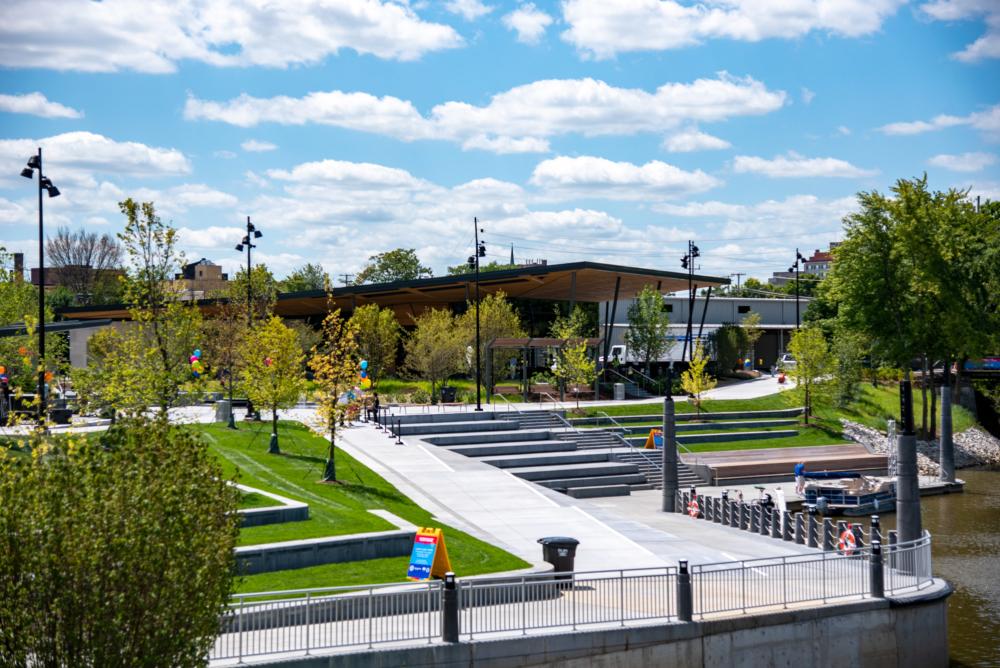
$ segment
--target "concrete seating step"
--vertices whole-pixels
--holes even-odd
[[[631,494],[631,489],[629,485],[606,485],[602,486],[580,487],[571,487],[566,490],[567,495],[573,498],[590,498],[620,496],[627,496]]]
[[[391,415],[389,421],[394,425],[398,422],[403,425],[422,423],[472,422],[481,421],[488,421],[496,419],[507,419],[509,414],[504,412],[484,411],[479,412],[473,411],[459,413],[455,412],[431,413],[415,413],[403,415]]]
[[[422,439],[426,442],[436,445],[445,446],[490,443],[507,443],[525,441],[534,441],[551,440],[550,431],[543,430],[524,430],[483,432],[471,432],[452,434],[431,435]]]
[[[494,420],[490,421],[482,420],[480,421],[445,422],[427,422],[403,424],[398,427],[402,436],[412,435],[482,432],[518,430],[519,426],[516,421],[508,420]]]
[[[592,463],[568,464],[556,466],[538,466],[518,468],[510,471],[514,475],[527,480],[536,481],[575,478],[583,478],[607,475],[614,475],[638,473],[638,467],[633,464],[614,462],[594,462]]]
[[[500,468],[511,469],[527,467],[554,466],[564,466],[568,464],[578,464],[609,461],[605,453],[594,453],[580,452],[574,451],[531,454],[515,454],[493,457],[483,457],[478,460]]]
[[[542,440],[538,441],[518,441],[507,443],[492,443],[444,446],[448,450],[470,457],[486,457],[502,455],[517,454],[575,451],[576,449],[574,444],[559,440]]]
[[[572,487],[577,488],[591,486],[614,485],[621,484],[633,486],[644,484],[647,479],[640,473],[628,473],[630,474],[606,475],[593,477],[577,478],[559,478],[547,480],[539,480],[538,484],[542,486],[554,489],[559,489]]]

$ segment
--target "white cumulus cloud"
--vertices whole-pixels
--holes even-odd
[[[507,28],[516,32],[518,41],[530,45],[538,44],[543,37],[548,26],[552,24],[553,18],[548,14],[540,10],[532,3],[524,3],[512,12],[504,16],[502,21]]]
[[[564,21],[570,26],[561,37],[583,53],[598,58],[608,58],[623,52],[675,49],[698,44],[708,39],[729,39],[752,42],[773,38],[795,39],[815,31],[846,37],[859,37],[877,32],[885,19],[893,14],[904,0],[882,0],[835,2],[827,0],[786,0],[782,2],[761,2],[757,0],[709,0],[694,5],[670,0],[565,0],[562,5]]]
[[[670,197],[678,194],[701,192],[722,185],[720,180],[700,170],[690,172],[660,161],[651,161],[641,165],[625,162],[617,162],[592,156],[574,157],[561,156],[538,163],[529,181],[549,194],[564,191],[580,196],[630,200],[651,197]]]
[[[66,71],[109,72],[132,70],[149,73],[175,72],[181,60],[195,60],[215,66],[255,66],[278,67],[317,63],[344,48],[383,59],[414,60],[426,53],[461,46],[464,40],[450,26],[423,20],[406,3],[375,0],[300,0],[296,2],[232,2],[228,0],[102,0],[7,0],[0,5],[0,65],[13,68],[38,67]]]
[[[997,163],[997,156],[993,154],[981,152],[967,152],[960,154],[941,154],[934,156],[928,160],[928,164],[946,169],[951,171],[962,172],[977,172]]]
[[[0,112],[27,114],[47,118],[62,118],[75,119],[82,118],[84,114],[82,112],[59,103],[50,101],[41,92],[31,92],[33,93],[6,95],[8,94],[0,94]]]
[[[491,12],[494,8],[485,4],[479,0],[448,0],[444,5],[446,10],[452,13],[460,15],[467,20],[473,21]]]
[[[985,110],[971,113],[965,116],[959,116],[943,114],[936,116],[929,121],[921,120],[889,123],[878,129],[886,135],[912,135],[941,130],[949,127],[964,126],[971,127],[979,131],[988,138],[993,139],[1000,137],[1000,103]]]
[[[921,5],[920,10],[928,16],[936,20],[949,22],[982,19],[986,26],[986,32],[960,51],[953,54],[956,59],[965,62],[974,63],[987,59],[1000,58],[1000,4],[995,0],[934,0]]]
[[[689,129],[666,138],[663,143],[663,148],[670,152],[677,153],[691,152],[705,150],[719,150],[731,148],[730,142],[694,129]]]
[[[877,170],[859,168],[844,160],[833,158],[809,158],[792,152],[783,156],[779,155],[771,159],[754,156],[736,156],[733,163],[734,171],[738,173],[756,173],[772,178],[813,178],[817,177],[836,178],[860,178],[878,174]]]
[[[498,137],[491,137],[484,135],[476,135],[466,140],[462,145],[463,150],[470,150],[477,149],[489,151],[499,154],[526,153],[544,153],[550,150],[549,142],[543,139],[528,137],[524,138]]]
[[[262,141],[254,139],[250,139],[241,143],[241,148],[247,152],[267,152],[276,150],[278,146],[270,142]]]

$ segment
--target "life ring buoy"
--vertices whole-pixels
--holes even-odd
[[[852,530],[846,529],[841,534],[839,540],[838,547],[841,552],[848,556],[853,555],[857,547],[856,539]]]
[[[688,505],[688,514],[693,518],[698,518],[700,514],[700,510],[699,505],[696,499],[692,499]]]

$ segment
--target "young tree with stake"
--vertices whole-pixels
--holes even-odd
[[[303,365],[304,357],[295,332],[283,324],[280,318],[274,316],[255,327],[241,349],[241,370],[242,382],[249,398],[254,404],[270,408],[272,412],[272,432],[268,451],[273,454],[280,454],[277,430],[278,409],[294,407],[305,388],[303,376]]]
[[[353,387],[358,377],[358,359],[357,326],[354,319],[346,320],[341,317],[340,309],[332,309],[324,319],[322,326],[322,342],[314,347],[309,362],[317,387],[316,396],[319,406],[319,415],[329,432],[330,442],[323,480],[329,482],[336,482],[335,449],[336,427],[350,405],[340,398]]]

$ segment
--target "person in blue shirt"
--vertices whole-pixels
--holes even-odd
[[[796,486],[795,487],[795,493],[799,495],[804,494],[805,474],[805,465],[804,461],[801,461],[795,465],[793,472],[794,472]]]

